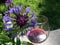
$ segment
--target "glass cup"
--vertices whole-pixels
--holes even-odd
[[[49,34],[49,30],[50,30],[49,26],[48,19],[46,16],[42,15],[41,14],[40,18],[41,19],[37,18],[37,22],[38,22],[35,28],[31,28],[33,29],[27,31],[27,37],[29,41],[33,44],[36,44],[37,45],[43,42],[48,38]]]

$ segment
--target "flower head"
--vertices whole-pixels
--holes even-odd
[[[10,13],[13,13],[17,16],[15,17],[17,26],[23,27],[27,25],[29,20],[35,18],[34,19],[36,18],[34,14],[33,12],[31,17],[29,18],[31,19],[29,19],[28,13],[30,12],[30,7],[27,7],[26,9],[26,13],[25,14],[21,14],[22,10],[23,12],[23,7],[21,6],[14,6],[14,7],[10,9]],[[36,22],[37,21],[33,21],[32,24],[34,24],[35,27]]]
[[[22,6],[15,6],[12,8],[10,8],[10,10],[5,12],[5,14],[4,12],[5,16],[3,16],[4,28],[6,31],[10,33],[14,28],[13,27],[13,26],[18,25],[16,26],[21,28],[20,29],[24,28],[31,25],[29,25],[30,23],[33,28],[35,27],[37,23],[35,14],[33,12],[31,16],[30,17],[28,13],[30,12],[30,7],[27,7],[26,10],[27,11],[22,14],[23,8]],[[12,38],[16,37],[17,33],[17,31],[12,37],[14,37]],[[14,14],[15,16],[14,17],[10,17],[11,14]],[[13,19],[15,19],[13,21],[13,22],[12,22],[12,18]],[[25,34],[21,33],[22,36]],[[14,21],[14,23],[15,25],[13,25],[13,23]],[[12,15],[12,16],[13,16],[14,15]],[[30,21],[31,20],[33,21]]]
[[[33,25],[33,27],[36,25],[37,21],[36,22],[36,17],[34,13],[33,12],[30,18],[29,18],[28,14],[30,11],[30,7],[27,7],[26,9],[26,13],[22,14],[20,13],[23,11],[23,7],[21,6],[13,6],[15,7],[11,8],[9,12],[12,13],[14,13],[16,15],[15,19],[17,26],[20,26],[20,28],[26,26],[27,25],[29,20],[34,20],[30,23],[29,21],[29,24]]]
[[[27,15],[17,15],[16,17],[16,21],[17,25],[21,27],[26,26],[28,22],[27,21],[29,20]]]

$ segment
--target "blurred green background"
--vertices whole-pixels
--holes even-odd
[[[38,16],[43,15],[44,15],[48,17],[49,21],[49,22],[51,29],[56,29],[60,28],[60,15],[59,17],[60,13],[60,0],[14,0],[13,4],[15,5],[19,5],[17,4],[22,5],[25,7],[30,6],[33,11],[35,12],[36,16],[40,17]],[[4,3],[5,3],[5,0],[0,0],[0,13],[2,13],[7,10],[7,8]]]

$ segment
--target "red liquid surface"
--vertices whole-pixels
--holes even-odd
[[[40,43],[41,41],[44,37],[42,37],[40,36],[44,35],[46,39],[46,33],[43,29],[37,28],[35,28],[31,30],[28,35],[28,38],[31,42],[36,43]],[[45,39],[44,38],[44,40],[45,40]]]

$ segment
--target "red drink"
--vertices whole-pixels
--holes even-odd
[[[43,29],[37,28],[35,28],[31,30],[28,34],[28,38],[31,42],[35,43],[39,43],[45,40],[46,38],[46,33]]]

